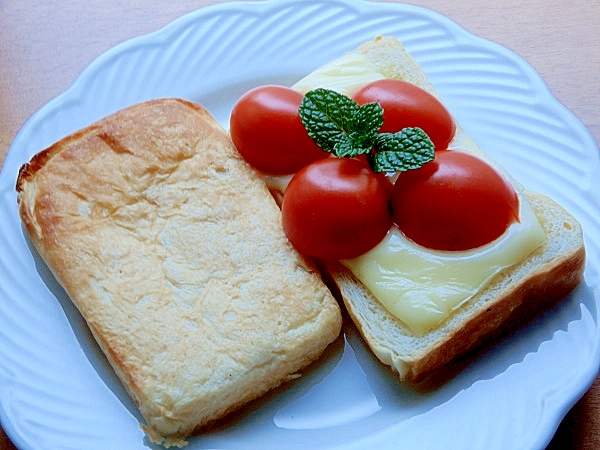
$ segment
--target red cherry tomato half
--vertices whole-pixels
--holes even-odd
[[[408,127],[419,127],[428,135],[434,144],[436,150],[446,149],[454,136],[456,127],[453,118],[445,107],[437,98],[415,85],[404,81],[391,79],[385,79],[372,82],[359,89],[353,96],[354,100],[360,104],[378,102],[384,110],[384,122],[380,131],[394,133]]]
[[[399,228],[408,238],[425,247],[438,250],[458,251],[475,248],[488,243],[502,235],[511,223],[519,219],[519,199],[513,188],[503,177],[484,161],[472,155],[462,152],[444,150],[436,153],[435,160],[418,169],[402,173],[398,178],[394,187],[391,201],[393,218]]]
[[[254,88],[243,95],[234,106],[230,120],[230,134],[235,145],[244,158],[254,167],[263,173],[275,175],[292,174],[311,162],[329,156],[329,154],[320,149],[309,136],[299,117],[298,109],[303,97],[301,93],[283,86],[268,85]]]
[[[358,256],[374,247],[383,239],[392,224],[389,206],[391,191],[391,184],[385,177],[372,171],[366,162],[356,159],[346,159],[331,158],[315,162],[300,170],[291,180],[285,192],[282,205],[283,227],[290,241],[300,253],[314,257],[325,259],[350,259]]]

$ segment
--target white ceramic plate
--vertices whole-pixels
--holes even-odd
[[[0,178],[0,416],[4,428],[19,447],[31,449],[134,449],[152,447],[138,426],[139,415],[89,334],[81,318],[24,237],[17,213],[14,184],[19,166],[37,152],[70,132],[127,105],[154,97],[178,96],[202,102],[226,126],[231,105],[247,88],[264,83],[290,84],[313,69],[378,34],[396,35],[422,65],[454,114],[476,141],[529,188],[549,195],[567,207],[583,223],[588,254],[584,283],[565,302],[460,367],[450,366],[451,377],[435,389],[402,387],[386,368],[375,362],[350,324],[330,350],[303,378],[249,405],[213,432],[193,439],[189,448],[268,449],[329,448],[542,448],[551,438],[562,417],[591,384],[599,367],[600,194],[598,148],[583,126],[551,96],[541,79],[528,64],[502,47],[469,34],[449,20],[430,11],[406,5],[320,0],[224,4],[192,12],[157,32],[121,44],[95,60],[66,92],[47,104],[24,125],[8,153]]]

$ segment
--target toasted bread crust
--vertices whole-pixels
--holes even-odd
[[[238,154],[226,133],[201,105],[177,99],[161,99],[141,103],[111,115],[67,137],[32,158],[31,162],[21,168],[16,187],[21,218],[33,244],[86,320],[96,340],[143,415],[150,439],[177,444],[184,438],[289,379],[318,356],[339,334],[342,325],[339,307],[312,266],[291,247],[281,227],[281,213],[263,182]]]

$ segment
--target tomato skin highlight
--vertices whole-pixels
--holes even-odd
[[[272,175],[282,175],[295,173],[310,162],[330,156],[320,149],[309,136],[298,114],[298,109],[303,97],[301,93],[287,87],[274,85],[265,85],[252,89],[244,94],[233,107],[230,119],[230,134],[235,146],[245,159],[255,168],[264,173]]]
[[[517,194],[510,183],[484,161],[472,155],[458,151],[445,150],[437,152],[435,160],[418,169],[400,174],[395,184],[391,201],[392,215],[400,230],[410,239],[420,245],[434,250],[457,251],[473,249],[491,242],[502,235],[511,223],[519,220],[519,202]]]
[[[383,109],[384,123],[379,132],[386,132],[395,133],[407,127],[419,127],[428,135],[434,144],[436,150],[442,150],[446,149],[454,136],[456,129],[455,121],[443,104],[434,96],[414,84],[400,80],[390,79],[382,79],[367,84],[354,93],[353,99],[360,104],[375,102],[379,103]]]
[[[371,249],[383,239],[392,224],[389,208],[391,185],[385,176],[374,173],[366,162],[356,159],[346,159],[331,158],[312,163],[301,170],[291,180],[284,194],[282,206],[283,224],[284,230],[290,241],[300,253],[322,259],[348,259],[356,257]]]

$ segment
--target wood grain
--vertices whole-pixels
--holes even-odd
[[[35,111],[67,88],[87,65],[103,52],[124,40],[156,30],[185,13],[221,1],[215,0],[174,0],[167,2],[152,0],[85,2],[78,0],[0,0],[0,165],[17,132]],[[449,0],[423,0],[408,2],[444,14],[474,34],[498,43],[510,49],[525,59],[540,73],[555,96],[583,122],[597,142],[600,142],[600,29],[600,3],[596,0],[541,0],[525,2],[521,0],[464,0],[460,2]],[[600,380],[596,380],[592,387],[565,417],[549,447],[553,450],[568,448],[589,450],[600,448]],[[4,433],[0,429],[0,449],[15,449]]]

